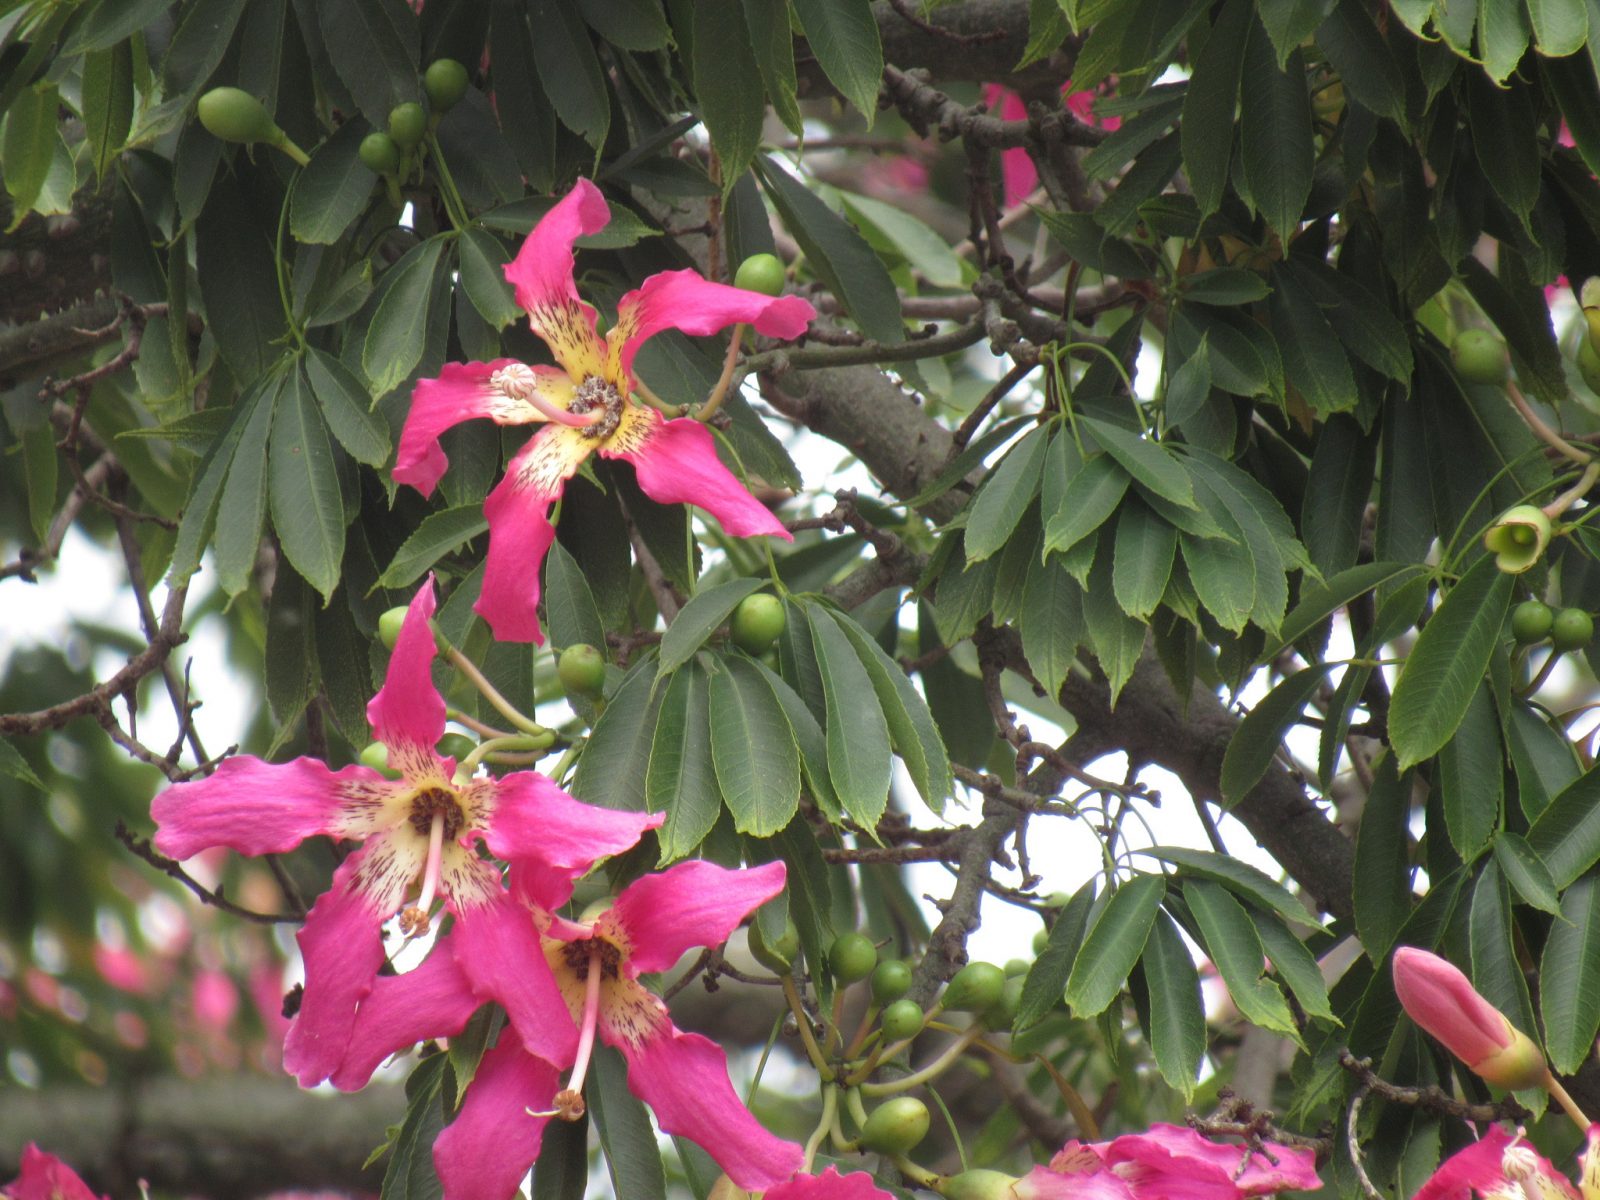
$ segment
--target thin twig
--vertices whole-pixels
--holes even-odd
[[[300,923],[304,916],[266,914],[242,907],[225,898],[219,889],[215,891],[207,888],[188,874],[178,862],[156,851],[148,839],[136,836],[119,820],[114,831],[116,838],[135,855],[182,884],[192,892],[204,903],[241,918],[264,924]]]

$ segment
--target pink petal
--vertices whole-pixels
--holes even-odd
[[[1025,200],[1038,185],[1037,169],[1027,151],[1019,147],[1001,151],[1001,160],[1004,207],[1011,208]],[[1004,120],[1025,120],[1028,116],[1026,105],[1017,93],[998,84],[987,84],[983,92],[983,98],[992,115]]]
[[[207,968],[196,975],[191,988],[191,1004],[196,1018],[203,1027],[220,1032],[229,1028],[240,1006],[238,988],[224,971]]]
[[[816,312],[810,303],[801,297],[791,295],[775,297],[706,280],[694,270],[684,269],[658,273],[645,280],[641,287],[624,295],[618,305],[617,323],[608,337],[607,376],[615,381],[629,377],[634,357],[645,340],[665,329],[676,329],[693,336],[708,336],[736,323],[753,324],[758,334],[790,340],[803,334]]]
[[[226,846],[246,855],[285,852],[318,834],[339,835],[345,806],[344,792],[350,784],[384,785],[386,781],[376,772],[354,764],[333,773],[319,759],[299,758],[283,764],[269,764],[257,758],[242,755],[228,758],[208,777],[174,785],[157,795],[152,804],[152,816],[158,826],[153,845],[162,853],[180,861],[211,847]]]
[[[518,304],[528,311],[532,330],[546,341],[557,361],[575,381],[600,372],[603,343],[596,332],[596,311],[579,299],[574,277],[573,243],[579,237],[597,232],[610,221],[609,207],[597,187],[587,179],[579,179],[574,188],[536,224],[514,260],[504,267],[506,280],[513,286]]]
[[[1020,1200],[1136,1200],[1136,1192],[1124,1181],[1102,1166],[1094,1166],[1084,1170],[1064,1171],[1038,1165],[1014,1185],[1013,1194]],[[1146,1200],[1160,1200],[1159,1194],[1153,1192]]]
[[[502,479],[488,496],[484,508],[490,534],[481,593],[473,608],[488,622],[496,640],[542,643],[543,639],[536,611],[540,593],[539,571],[556,532],[548,519],[548,509],[589,452],[592,442],[573,428],[546,425],[512,458]]]
[[[661,826],[666,813],[627,812],[586,805],[574,799],[548,778],[532,770],[506,774],[496,782],[493,805],[486,822],[485,840],[494,857],[513,862],[524,859],[536,860],[574,877],[586,874],[596,861],[631,849],[646,831]]]
[[[395,482],[412,485],[425,496],[430,495],[449,465],[447,458],[439,443],[440,436],[447,430],[464,421],[476,418],[491,418],[503,423],[519,423],[508,420],[513,402],[487,385],[491,374],[518,361],[507,357],[490,362],[445,363],[438,378],[419,380],[413,390],[411,403],[401,434],[393,476]],[[546,366],[535,371],[554,371]]]
[[[334,875],[331,888],[316,901],[296,937],[305,963],[305,984],[300,1007],[286,1036],[283,1066],[307,1088],[331,1076],[339,1067],[349,1043],[358,1005],[369,994],[385,955],[380,927],[391,911],[382,904],[386,897],[368,892],[361,867],[384,848],[384,840],[375,839],[345,859]]]
[[[777,1186],[799,1170],[803,1156],[801,1148],[768,1132],[736,1096],[728,1077],[725,1053],[703,1036],[680,1032],[663,1016],[655,1028],[638,1037],[638,1026],[622,1029],[607,1020],[615,1014],[602,1010],[600,1034],[627,1057],[629,1089],[651,1108],[662,1131],[696,1141],[740,1188],[757,1191]]]
[[[792,542],[792,536],[775,516],[758,501],[718,458],[713,437],[703,423],[687,418],[665,421],[656,410],[638,410],[649,423],[647,436],[622,451],[601,447],[602,457],[624,459],[635,467],[641,489],[651,498],[662,504],[695,504],[714,515],[730,535],[745,537],[766,534]]]
[[[1482,1193],[1506,1181],[1501,1166],[1503,1152],[1512,1143],[1513,1137],[1495,1125],[1478,1141],[1464,1148],[1445,1160],[1416,1194],[1413,1200],[1467,1200],[1474,1191]]]
[[[630,975],[663,971],[671,968],[690,947],[720,945],[752,910],[783,890],[786,874],[784,863],[776,861],[744,870],[728,869],[704,860],[688,860],[660,873],[643,876],[622,891],[611,912],[629,944],[628,967]]]
[[[502,894],[490,902],[461,908],[449,940],[457,961],[480,1000],[495,1000],[505,1008],[525,1050],[564,1070],[575,1060],[578,1032],[570,1010],[550,970],[531,912],[509,895]]]
[[[1110,1167],[1126,1162],[1141,1162],[1180,1173],[1188,1169],[1187,1164],[1209,1164],[1231,1181],[1243,1195],[1251,1196],[1285,1190],[1314,1190],[1322,1185],[1316,1170],[1314,1152],[1275,1143],[1263,1143],[1267,1154],[1251,1153],[1246,1146],[1213,1142],[1191,1128],[1159,1123],[1144,1133],[1125,1135],[1095,1147]],[[1248,1156],[1248,1164],[1241,1173],[1240,1165]]]
[[[405,745],[424,752],[431,751],[443,734],[446,720],[445,702],[434,685],[430,671],[438,649],[429,623],[436,609],[433,577],[431,573],[411,600],[388,665],[384,685],[367,705],[367,718],[378,740],[393,750]]]
[[[1470,1067],[1476,1067],[1514,1043],[1509,1020],[1477,992],[1464,974],[1443,958],[1415,947],[1403,946],[1396,949],[1392,962],[1393,985],[1403,1006],[1415,1022]]]
[[[97,1200],[95,1194],[67,1164],[59,1158],[42,1150],[35,1143],[29,1143],[22,1151],[19,1177],[4,1188],[3,1194],[13,1200]]]
[[[378,977],[359,1009],[345,1056],[331,1078],[335,1087],[351,1092],[363,1088],[382,1061],[427,1039],[457,1035],[482,1004],[448,946],[438,946],[421,965],[402,975]]]
[[[524,1052],[515,1039],[503,1034],[498,1044],[485,1054],[467,1091],[459,1113],[434,1142],[433,1159],[443,1186],[444,1200],[507,1200],[516,1195],[521,1181],[537,1157],[547,1119],[532,1116],[525,1110],[548,1111],[558,1086],[558,1073],[547,1063]]]
[[[769,1189],[764,1194],[764,1200],[893,1200],[892,1195],[877,1186],[869,1174],[857,1171],[841,1176],[836,1167],[830,1166],[820,1175],[800,1175],[788,1182]]]

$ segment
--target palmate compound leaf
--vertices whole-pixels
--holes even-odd
[[[698,662],[690,661],[665,683],[646,772],[646,806],[650,811],[668,814],[658,834],[662,865],[690,855],[711,830],[723,806],[714,767],[708,677]]]
[[[1119,993],[1143,951],[1166,890],[1166,879],[1160,875],[1139,875],[1121,885],[1109,898],[1083,941],[1066,984],[1065,997],[1075,1017],[1092,1017],[1106,1010]]]
[[[770,837],[785,828],[798,810],[800,783],[800,761],[792,730],[777,696],[754,662],[740,655],[731,654],[718,660],[719,669],[710,673],[709,692],[710,751],[722,797],[739,832],[758,837]]]

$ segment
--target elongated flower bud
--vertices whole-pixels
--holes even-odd
[[[1411,1018],[1476,1073],[1490,1083],[1512,1090],[1541,1085],[1548,1068],[1538,1047],[1474,989],[1464,974],[1443,958],[1418,948],[1400,947],[1393,959],[1393,978],[1398,997]]]

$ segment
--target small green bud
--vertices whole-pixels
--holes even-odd
[[[997,1171],[982,1168],[966,1171],[945,1179],[939,1189],[941,1195],[947,1200],[1014,1200],[1014,1186],[1019,1182],[1016,1178]]]
[[[990,1008],[1000,999],[1006,976],[998,966],[987,962],[971,962],[959,970],[946,987],[943,997],[943,1005],[947,1010],[980,1013]]]
[[[408,611],[405,606],[397,606],[383,612],[378,621],[378,635],[387,649],[394,650]]]
[[[439,114],[445,113],[455,106],[465,95],[469,82],[468,70],[461,62],[447,58],[441,58],[430,64],[424,73],[423,84],[432,110]]]
[[[1512,612],[1511,625],[1513,636],[1518,644],[1531,645],[1542,641],[1550,635],[1554,621],[1554,613],[1549,606],[1535,598],[1520,603]]]
[[[1012,958],[1005,963],[1003,970],[1008,979],[1026,975],[1031,969],[1032,965],[1030,961],[1019,958]]]
[[[734,285],[739,288],[770,296],[778,296],[784,288],[786,272],[783,263],[775,256],[769,253],[760,253],[748,257],[740,264],[735,275]]]
[[[1468,382],[1490,385],[1503,384],[1507,378],[1509,365],[1505,343],[1484,329],[1469,328],[1461,331],[1454,340],[1451,349],[1452,362],[1458,375]]]
[[[1552,647],[1560,652],[1582,649],[1589,645],[1594,635],[1594,620],[1588,612],[1574,608],[1564,608],[1555,615],[1551,630]]]
[[[398,171],[401,161],[401,151],[395,140],[384,131],[375,131],[367,135],[360,144],[358,154],[363,164],[379,175],[392,174]]]
[[[884,1008],[880,1021],[884,1036],[888,1041],[899,1041],[915,1036],[922,1028],[924,1016],[923,1010],[915,1001],[908,999],[899,999]]]
[[[388,748],[383,742],[373,742],[364,747],[358,754],[358,763],[379,772],[387,778],[397,780],[400,776],[400,772],[388,766]]]
[[[1596,351],[1592,330],[1580,340],[1577,356],[1577,363],[1581,377],[1589,388],[1596,393],[1600,393],[1600,351]],[[1593,320],[1600,321],[1600,309],[1596,309]],[[1590,315],[1586,309],[1586,318]]]
[[[472,738],[458,732],[446,732],[438,743],[437,750],[441,756],[455,758],[458,763],[477,748],[478,743]]]
[[[902,1096],[892,1099],[879,1106],[868,1117],[863,1127],[860,1139],[862,1146],[879,1154],[904,1155],[917,1146],[929,1132],[931,1116],[926,1104],[914,1097]]]
[[[256,97],[236,87],[218,87],[207,92],[198,100],[198,115],[203,126],[220,140],[237,143],[275,142],[282,136],[282,132]]]
[[[798,931],[792,921],[786,921],[782,934],[775,942],[768,943],[761,933],[759,921],[752,921],[748,929],[748,941],[751,952],[758,962],[779,975],[787,975],[800,952]]]
[[[877,964],[877,951],[872,941],[862,933],[852,932],[838,936],[828,951],[829,966],[837,980],[842,984],[848,985],[866,978],[872,973]]]
[[[567,647],[560,653],[557,664],[558,676],[566,693],[570,696],[574,695],[596,698],[602,694],[605,680],[605,658],[595,646],[579,643]]]
[[[736,646],[753,656],[762,655],[783,632],[786,626],[786,615],[783,602],[774,595],[758,593],[743,599],[736,608],[730,621],[730,635]]]
[[[898,1000],[908,992],[912,984],[912,970],[908,964],[899,959],[888,959],[878,963],[870,976],[870,987],[873,1001],[881,1005]]]
[[[422,141],[427,129],[427,115],[421,105],[415,102],[405,102],[392,109],[388,118],[388,134],[401,149],[409,150],[415,147]]]

